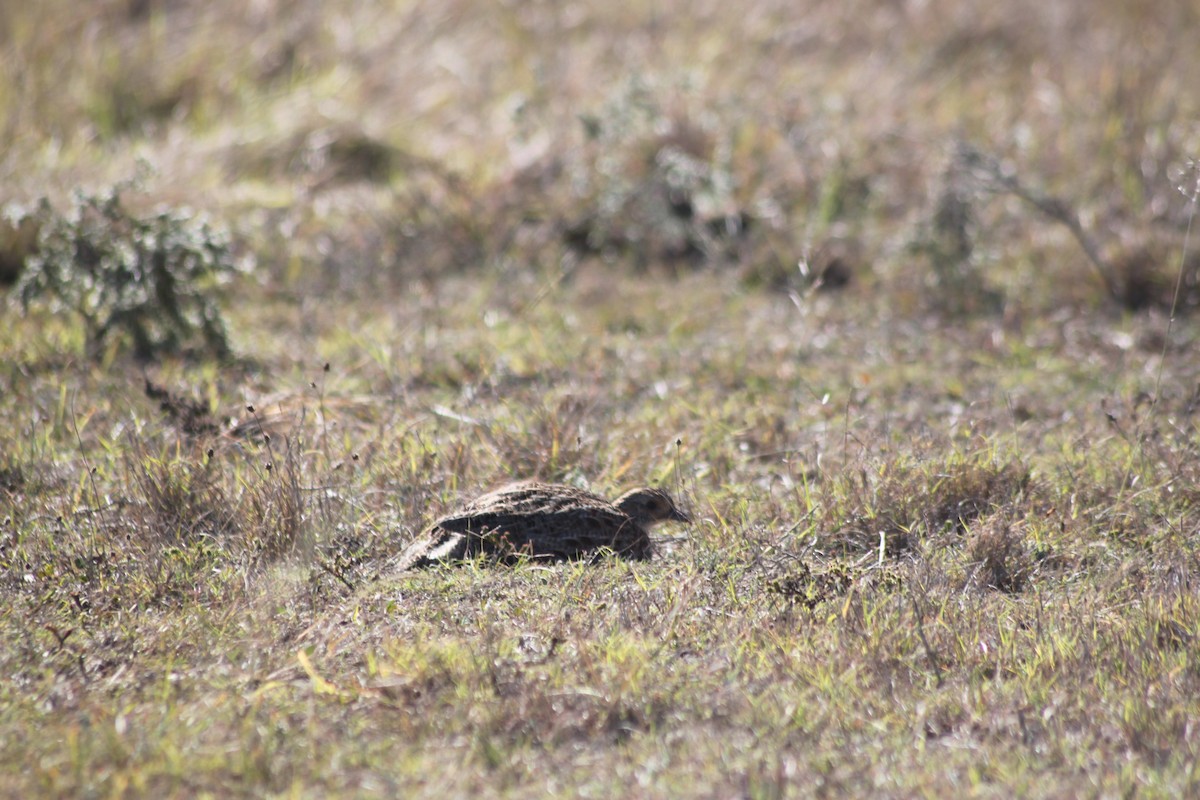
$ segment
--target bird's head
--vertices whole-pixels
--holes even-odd
[[[680,509],[669,495],[660,489],[647,487],[636,489],[622,495],[616,502],[618,508],[641,525],[649,527],[660,522],[670,521],[691,522],[690,517]]]

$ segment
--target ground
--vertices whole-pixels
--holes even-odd
[[[0,9],[0,176],[0,303],[0,794],[11,796],[1190,796],[1200,791],[1200,560],[1200,339],[1196,210],[1200,15],[1191,2],[967,2],[502,4],[467,1],[375,3],[50,0]],[[666,486],[695,521],[660,527],[652,561],[499,565],[482,561],[392,575],[386,562],[435,518],[476,493],[520,477],[565,482],[613,497],[634,484]],[[159,252],[176,282],[148,284]],[[104,267],[141,253],[141,273]]]

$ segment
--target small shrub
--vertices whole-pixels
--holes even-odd
[[[927,260],[931,270],[930,283],[934,290],[938,309],[951,314],[970,314],[997,305],[998,296],[987,286],[982,259],[976,247],[979,230],[979,207],[984,198],[980,189],[971,179],[957,151],[939,177],[935,191],[935,199],[909,243],[911,251]]]
[[[10,209],[6,215],[18,227],[30,220],[37,230],[36,245],[27,258],[16,289],[25,310],[40,302],[76,313],[85,324],[89,357],[97,357],[114,334],[126,338],[137,358],[150,361],[168,353],[195,352],[225,358],[231,354],[226,328],[217,299],[218,291],[238,270],[227,234],[187,210],[168,209],[140,218],[122,205],[118,188],[101,195],[77,194],[69,214],[59,214],[45,198],[31,212]]]
[[[702,120],[662,101],[650,87],[637,82],[627,87],[597,114],[582,117],[586,142],[579,159],[569,165],[568,172],[587,213],[564,224],[563,239],[570,248],[582,253],[632,255],[643,263],[664,262],[714,263],[732,258],[751,221],[748,213],[739,207],[728,142]]]

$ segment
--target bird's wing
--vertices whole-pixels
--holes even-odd
[[[393,561],[387,572],[399,572],[411,569],[427,567],[446,561],[460,560],[466,555],[468,534],[441,529],[435,526],[410,543]]]

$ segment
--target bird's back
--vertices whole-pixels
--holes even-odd
[[[604,498],[572,487],[528,482],[510,485],[476,498],[452,514],[439,519],[401,555],[399,568],[470,558],[484,553],[510,559],[522,555],[557,560],[578,558],[607,548],[628,558],[643,559],[649,556],[651,548],[648,533],[626,514]]]

